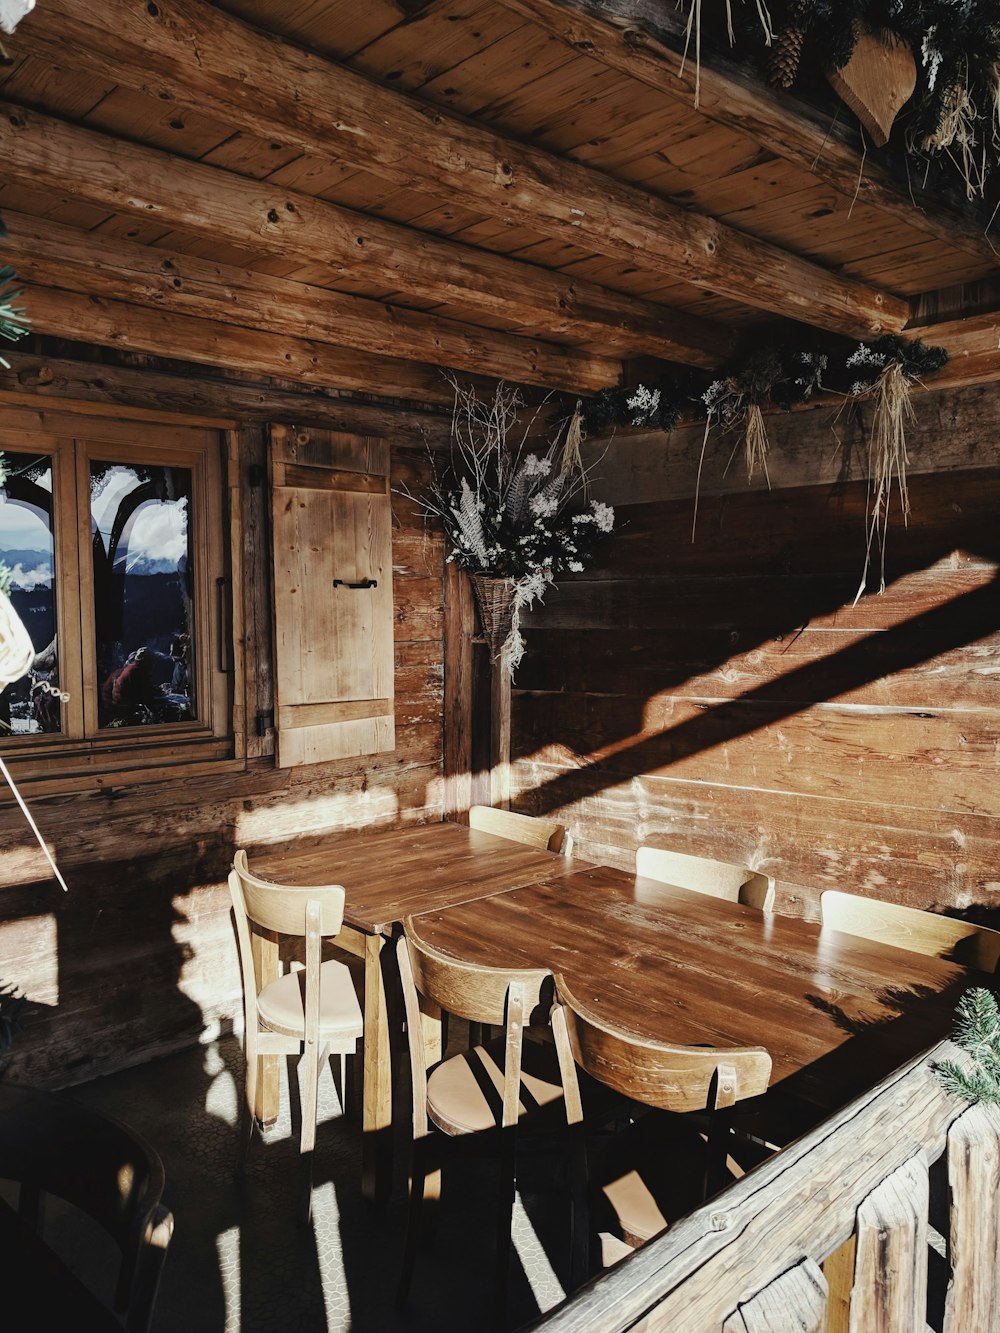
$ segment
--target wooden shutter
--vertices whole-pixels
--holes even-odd
[[[387,751],[394,749],[393,684],[394,667],[389,450],[387,441],[329,431],[274,425],[271,430],[277,764],[286,767]]]

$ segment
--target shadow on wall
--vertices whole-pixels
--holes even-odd
[[[514,759],[540,765],[518,803],[534,813],[554,813],[619,787],[626,808],[628,782],[665,769],[664,777],[729,786],[749,779],[731,772],[723,748],[744,737],[766,734],[754,785],[762,794],[804,790],[782,782],[795,774],[781,723],[859,689],[869,707],[856,708],[847,722],[828,721],[828,745],[793,757],[802,774],[842,760],[856,737],[860,748],[852,772],[864,772],[866,741],[873,756],[897,761],[896,792],[850,785],[851,763],[844,759],[841,789],[805,788],[811,795],[833,795],[882,805],[934,803],[935,785],[951,764],[976,765],[976,752],[957,736],[954,754],[936,755],[936,736],[951,734],[937,716],[970,706],[962,691],[976,689],[977,729],[995,705],[982,694],[992,677],[989,659],[977,677],[972,663],[951,697],[939,681],[950,678],[950,663],[919,674],[914,669],[1000,631],[1000,536],[994,520],[1000,473],[980,473],[910,479],[912,513],[906,529],[895,510],[888,543],[886,599],[869,596],[851,609],[863,560],[864,487],[856,484],[770,494],[730,495],[703,502],[697,545],[689,545],[690,501],[629,509],[627,529],[607,549],[605,568],[566,584],[534,618],[514,697]],[[980,765],[975,790],[937,808],[989,815],[980,790],[987,774]],[[927,752],[889,752],[909,717]],[[911,672],[904,694],[893,677]],[[799,664],[783,670],[783,653]]]

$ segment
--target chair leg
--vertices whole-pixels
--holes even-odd
[[[255,1111],[256,1097],[259,1075],[260,1059],[255,1055],[246,1060],[245,1093],[239,1120],[238,1170],[242,1172],[245,1168],[254,1134],[255,1126]]]
[[[351,1118],[348,1103],[349,1090],[347,1073],[346,1055],[343,1051],[330,1057],[331,1072],[340,1105],[342,1116],[346,1119]]]
[[[422,1141],[413,1143],[410,1177],[410,1189],[407,1218],[407,1231],[402,1266],[397,1288],[396,1299],[398,1305],[405,1304],[410,1290],[421,1229],[420,1225],[425,1188],[426,1168],[426,1154]]]
[[[496,1219],[495,1322],[498,1327],[505,1327],[507,1320],[510,1256],[512,1245],[512,1218],[516,1186],[514,1128],[501,1130],[500,1169]]]
[[[731,1178],[727,1166],[731,1137],[732,1116],[728,1109],[714,1111],[710,1116],[706,1152],[706,1163],[703,1187],[703,1200],[715,1195],[728,1184]]]
[[[320,1062],[324,1055],[316,1047],[307,1045],[304,1055],[304,1086],[301,1101],[302,1123],[300,1145],[302,1181],[301,1221],[309,1223],[311,1216],[312,1168],[316,1134],[318,1107],[318,1083]]]
[[[589,1170],[585,1130],[582,1123],[571,1127],[572,1131],[568,1157],[570,1176],[570,1255],[569,1292],[576,1290],[587,1280],[592,1270],[593,1257],[591,1242],[591,1235]]]

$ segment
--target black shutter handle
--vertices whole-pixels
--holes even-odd
[[[334,579],[332,587],[336,588],[342,586],[355,590],[364,590],[373,589],[378,586],[377,580],[367,578],[357,581],[347,581],[340,579]]]

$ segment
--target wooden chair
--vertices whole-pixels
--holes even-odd
[[[630,1126],[610,1154],[610,1169],[601,1180],[602,1192],[627,1245],[634,1249],[668,1225],[660,1206],[683,1170],[697,1170],[688,1204],[694,1206],[726,1184],[733,1108],[738,1102],[765,1094],[771,1075],[771,1057],[765,1048],[721,1048],[665,1044],[641,1039],[610,1023],[598,1010],[575,996],[565,981],[558,977],[551,1021],[565,1094],[567,1121],[580,1126],[584,1119],[576,1085],[578,1067],[618,1093],[645,1106],[672,1113],[708,1113],[707,1135],[702,1136],[692,1124],[646,1116]],[[575,1280],[585,1276],[580,1244],[576,1245]],[[667,1156],[672,1138],[681,1164]],[[590,1228],[576,1227],[585,1235]]]
[[[476,805],[469,809],[469,827],[482,831],[541,850],[560,852],[567,857],[572,854],[572,839],[563,825],[547,820],[491,807]],[[474,1023],[470,1025],[469,1034],[470,1045],[475,1046],[483,1040],[489,1041],[491,1036],[490,1029]]]
[[[319,1070],[328,1053],[353,1054],[363,1031],[363,1018],[349,969],[338,960],[321,961],[322,940],[340,933],[346,894],[343,886],[292,887],[266,882],[249,873],[245,851],[239,850],[229,877],[243,977],[246,1073],[244,1121],[239,1161],[244,1162],[255,1124],[255,1109],[261,1057],[303,1053],[304,1092],[302,1097],[300,1150],[303,1161],[303,1216],[307,1221],[311,1211],[312,1156],[316,1133]],[[255,965],[251,928],[305,940],[305,969],[291,970],[261,989]]]
[[[114,1120],[59,1094],[0,1083],[0,1178],[19,1184],[17,1215],[4,1204],[0,1221],[0,1250],[4,1259],[3,1291],[9,1319],[24,1327],[93,1329],[123,1327],[131,1333],[144,1333],[149,1327],[162,1268],[173,1229],[173,1215],[160,1203],[165,1178],[159,1157],[140,1135]],[[124,1324],[113,1318],[45,1244],[42,1235],[45,1196],[60,1198],[94,1219],[113,1241],[121,1256],[113,1304]]]
[[[553,1046],[522,1042],[523,1029],[532,1019],[547,1018],[552,1000],[552,980],[549,971],[492,968],[443,956],[421,938],[418,919],[405,920],[398,953],[410,1057],[413,1104],[413,1148],[407,1240],[397,1297],[405,1301],[412,1280],[427,1175],[437,1169],[437,1155],[445,1144],[454,1153],[461,1138],[471,1150],[490,1149],[499,1155],[500,1182],[496,1218],[496,1313],[501,1323],[505,1309],[515,1183],[515,1137],[523,1121],[537,1129],[565,1130],[563,1091]],[[421,1023],[420,997],[474,1023],[500,1025],[504,1034],[496,1040],[428,1066]]]
[[[843,932],[920,954],[951,960],[967,967],[994,974],[1000,961],[1000,932],[978,924],[931,912],[829,889],[821,895],[821,917],[824,925]]]
[[[469,809],[469,824],[471,828],[486,832],[542,850],[547,850],[570,855],[571,841],[564,826],[553,821],[529,816],[501,809],[478,805]]]
[[[761,873],[753,871],[746,867],[649,846],[640,846],[636,853],[636,872],[640,876],[747,905],[768,913],[772,912],[775,893],[773,880]]]

